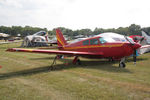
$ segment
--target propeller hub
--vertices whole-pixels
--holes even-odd
[[[132,44],[132,48],[135,50],[141,47],[141,45],[137,43],[136,42],[133,46]]]

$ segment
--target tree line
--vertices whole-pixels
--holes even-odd
[[[141,28],[141,26],[140,25],[132,24],[128,27],[120,27],[116,29],[114,28],[105,29],[103,28],[96,28],[92,31],[91,29],[86,29],[74,30],[74,31],[70,29],[63,27],[58,27],[63,33],[63,34],[68,36],[71,37],[79,35],[85,35],[87,36],[92,35],[96,35],[100,33],[109,32],[113,32],[118,33],[124,35],[141,35],[141,30],[145,30],[143,31],[150,33],[150,27]],[[12,36],[17,36],[19,34],[23,37],[29,35],[31,35],[39,31],[48,31],[49,35],[54,35],[56,34],[55,31],[56,28],[52,29],[54,30],[49,30],[46,28],[33,27],[29,26],[21,27],[23,26],[14,26],[10,27],[4,26],[0,26],[0,33],[4,33],[8,34]]]

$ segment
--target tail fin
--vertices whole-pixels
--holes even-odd
[[[47,31],[45,37],[47,43],[49,41],[48,34],[48,33]]]
[[[149,33],[147,33],[143,31],[142,30],[142,35],[146,40],[147,44],[150,44],[150,36],[147,34]]]
[[[142,36],[144,37],[148,37],[148,36],[146,32],[142,31]]]
[[[63,36],[62,32],[58,29],[56,29],[56,33],[57,43],[59,49],[63,48],[66,44],[67,46],[67,43],[64,37]]]

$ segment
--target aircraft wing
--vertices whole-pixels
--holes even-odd
[[[49,42],[45,41],[37,41],[34,43],[44,43],[53,44],[57,44],[57,41],[47,41]]]
[[[17,48],[9,48],[11,49],[7,49],[6,51],[15,52],[24,52],[39,53],[54,54],[59,55],[63,55],[78,56],[82,56],[86,57],[87,55],[87,57],[91,56],[96,57],[94,56],[98,57],[103,56],[103,52],[95,53],[90,52],[86,52],[72,51],[68,51],[54,50],[47,50],[35,49],[31,49]]]

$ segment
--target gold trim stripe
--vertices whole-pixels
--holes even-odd
[[[92,48],[105,47],[111,47],[109,48],[114,47],[121,47],[124,43],[120,44],[114,45],[97,45],[85,46],[72,47],[64,47],[64,49],[70,49],[68,50],[73,49],[88,48]]]
[[[64,45],[64,44],[60,39],[59,35],[57,34],[56,36],[58,41],[60,42],[63,47]]]

